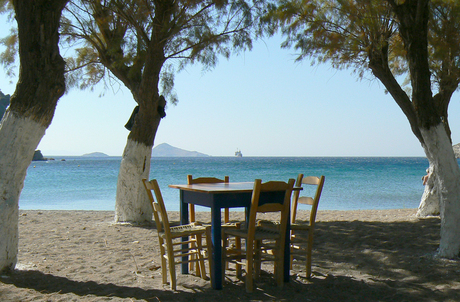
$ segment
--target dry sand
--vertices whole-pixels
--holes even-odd
[[[291,273],[291,280],[281,289],[277,288],[273,279],[271,263],[264,265],[262,277],[256,284],[257,289],[251,294],[245,293],[244,280],[238,280],[231,270],[222,290],[212,290],[210,283],[192,275],[181,275],[177,266],[178,284],[176,293],[162,285],[159,264],[159,248],[155,230],[152,225],[137,226],[113,223],[114,212],[88,211],[20,211],[18,268],[10,274],[0,276],[0,301],[233,301],[460,301],[460,262],[456,260],[437,259],[432,256],[439,243],[440,218],[416,219],[414,209],[367,211],[320,211],[318,215],[313,260],[313,277],[306,280],[304,265],[296,263]],[[208,221],[209,213],[199,213],[198,219]],[[178,222],[178,213],[171,213],[170,220]],[[234,218],[243,218],[242,213],[233,214]],[[300,212],[301,217],[306,218],[308,213]]]

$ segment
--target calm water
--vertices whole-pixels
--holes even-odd
[[[264,158],[252,157],[235,158],[231,157],[208,157],[206,158],[153,158],[150,177],[158,179],[168,210],[179,210],[179,192],[175,189],[168,188],[168,184],[180,184],[186,182],[186,175],[223,177],[228,174],[231,181],[252,181],[256,178],[260,178],[264,181],[273,180],[282,180],[286,181],[290,178],[296,178],[299,172],[308,175],[325,175],[326,179],[319,208],[325,210],[384,209],[407,208],[417,208],[424,189],[420,180],[429,164],[425,158],[408,157],[378,158],[351,158],[273,157]],[[33,162],[29,168],[19,203],[20,209],[63,210],[114,210],[117,179],[121,158],[117,157],[103,158],[65,157],[65,161],[57,160],[45,162]]]

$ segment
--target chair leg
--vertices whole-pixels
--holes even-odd
[[[260,276],[261,266],[261,241],[257,240],[256,242],[255,240],[254,255],[254,279],[257,280],[258,280]]]
[[[246,241],[247,248],[246,249],[246,271],[247,269],[246,278],[246,290],[248,293],[252,293],[254,285],[253,278],[254,259],[253,258],[254,244],[255,243]]]
[[[171,290],[176,291],[176,277],[175,268],[174,257],[169,257],[168,263],[169,269],[169,273],[171,281],[171,282],[170,286]]]
[[[198,252],[197,256],[199,261],[196,263],[200,263],[199,264],[197,268],[197,275],[200,274],[200,277],[204,279],[207,279],[205,267],[204,258],[202,252],[203,251],[202,244],[202,238],[201,234],[197,234],[196,236],[197,254]]]
[[[166,253],[163,240],[160,240],[159,242],[160,248],[161,260],[162,278],[162,283],[165,284],[167,283],[167,266]]]
[[[311,276],[311,255],[308,254],[307,256],[306,271],[306,278],[310,278]]]
[[[195,217],[195,209],[194,204],[189,204],[189,219],[190,223],[196,222]]]
[[[162,271],[162,282],[163,284],[167,284],[167,277],[168,273],[167,268],[167,262],[165,258],[165,255],[162,255],[161,267]]]
[[[275,258],[275,276],[278,287],[282,288],[284,284],[284,247],[282,247],[279,243],[278,245],[277,254]]]
[[[195,262],[189,263],[192,265],[190,265],[191,267],[195,266],[194,270],[197,277],[202,277],[202,278],[206,277],[202,275],[200,265],[201,263],[199,255],[201,249],[199,247],[198,243],[201,238],[199,240],[197,235],[196,237],[195,235],[195,242],[193,243],[193,247],[196,251],[197,249],[197,254],[194,254],[190,256],[191,261],[192,260],[195,260]]]
[[[175,261],[173,244],[171,239],[166,239],[165,242],[166,242],[165,247],[166,247],[165,252],[166,252],[164,258],[165,263],[167,258],[168,265],[170,278],[171,280],[171,285],[170,283],[171,290],[176,290],[176,280],[175,265]],[[166,272],[164,272],[164,277],[166,276]]]
[[[191,254],[189,257],[190,262],[189,263],[189,272],[194,271],[196,276],[199,277],[201,277],[200,269],[199,260],[196,254]],[[197,248],[196,244],[192,243],[187,243],[192,245],[192,248],[196,249]],[[196,241],[196,238],[195,239]]]
[[[195,209],[194,204],[189,204],[189,222],[192,223],[196,221],[195,218]],[[198,262],[190,262],[189,265],[189,270],[195,270],[199,275],[198,270],[199,272]],[[196,256],[192,255],[190,257],[191,260],[194,260]],[[195,265],[195,269],[194,267]]]
[[[306,278],[310,278],[311,276],[312,255],[313,236],[312,232],[310,231],[308,235],[307,251],[306,260]]]
[[[224,211],[224,222],[227,223],[230,221],[229,216],[230,216],[229,213],[229,208],[225,208]]]
[[[235,247],[238,252],[241,253],[241,238],[239,237],[235,237]],[[236,273],[237,277],[241,277],[242,275],[242,268],[241,264],[237,263],[236,266]]]
[[[212,246],[211,231],[211,227],[209,226],[207,227],[206,228],[206,245],[207,251],[206,251],[209,267],[211,270],[212,264]]]

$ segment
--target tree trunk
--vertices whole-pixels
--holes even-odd
[[[8,110],[5,114],[0,127],[0,190],[1,194],[0,203],[0,271],[14,269],[17,261],[18,243],[18,202],[20,193],[23,187],[27,169],[32,159],[35,149],[45,132],[45,127],[29,118],[24,118],[20,117]]]
[[[431,165],[427,170],[427,174],[424,178],[423,182],[425,187],[424,192],[422,196],[421,201],[416,214],[417,217],[421,217],[436,216],[440,214],[439,205],[440,204],[436,172],[434,171],[434,167],[435,166]]]
[[[135,222],[139,223],[152,220],[152,205],[151,205],[141,181],[144,178],[148,179],[149,176],[152,146],[146,146],[145,144],[136,142],[129,138],[124,151],[119,173],[117,185],[116,203],[115,212],[115,222]]]
[[[165,115],[164,113],[165,101],[163,97],[145,97],[140,99],[139,111],[135,118],[134,125],[127,141],[122,160],[118,177],[117,188],[115,212],[115,222],[128,222],[141,223],[147,221],[152,221],[152,205],[151,205],[141,181],[144,178],[148,179],[150,172],[151,155],[155,136],[161,120]]]
[[[442,257],[451,258],[458,257],[460,252],[460,198],[460,169],[452,149],[450,140],[445,128],[441,122],[438,126],[434,126],[429,129],[421,129],[425,144],[423,146],[431,166],[432,165],[437,176],[437,185],[439,189],[440,201],[441,234],[441,238],[438,252],[438,256]]]
[[[0,271],[13,270],[17,262],[18,242],[18,202],[28,167],[31,162],[35,150],[52,120],[57,102],[65,90],[64,68],[65,64],[59,53],[59,35],[58,31],[61,12],[68,0],[58,0],[54,1],[42,0],[38,1],[13,1],[18,28],[20,65],[20,71],[18,83],[15,92],[11,98],[10,106],[3,118],[0,127]]]

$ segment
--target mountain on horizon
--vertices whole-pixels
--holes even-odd
[[[101,152],[95,152],[91,153],[83,154],[82,157],[108,157],[110,156],[106,154]]]
[[[189,151],[174,147],[166,143],[162,143],[153,148],[152,153],[152,157],[208,157],[209,155],[195,151]]]

